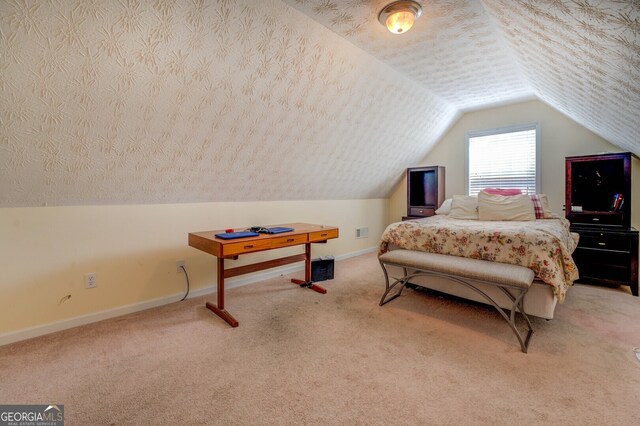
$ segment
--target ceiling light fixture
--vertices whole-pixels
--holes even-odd
[[[421,16],[422,12],[422,8],[420,4],[412,0],[404,0],[400,1],[394,1],[383,8],[378,15],[378,19],[381,24],[387,27],[389,31],[396,34],[400,34],[406,32],[412,27],[415,20]]]

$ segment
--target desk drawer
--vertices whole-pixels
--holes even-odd
[[[272,242],[271,248],[277,248],[290,246],[295,245],[303,244],[307,242],[307,237],[306,233],[301,235],[284,236],[282,237],[274,238],[270,241]]]
[[[224,256],[241,254],[264,250],[267,250],[272,247],[272,240],[266,239],[260,240],[254,240],[228,244],[223,245],[223,252]]]
[[[332,230],[327,230],[323,231],[313,232],[309,234],[309,240],[310,242],[319,241],[323,241],[329,239],[338,237],[338,230],[336,229],[330,229]]]

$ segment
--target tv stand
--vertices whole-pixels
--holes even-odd
[[[407,216],[403,216],[402,221],[426,217],[433,216],[444,200],[445,170],[444,166],[429,166],[427,167],[420,167],[408,168],[406,172],[407,182]]]

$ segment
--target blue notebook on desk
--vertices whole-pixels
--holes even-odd
[[[259,234],[255,232],[234,232],[230,233],[223,233],[215,234],[215,237],[223,239],[232,239],[248,237],[259,236]]]
[[[275,234],[293,231],[294,230],[293,228],[285,227],[272,227],[270,228],[266,228],[265,233],[270,234]]]

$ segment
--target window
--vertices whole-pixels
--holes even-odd
[[[471,132],[466,134],[467,159],[467,194],[476,196],[483,188],[518,188],[524,193],[535,194],[538,188],[537,155],[539,125],[536,123],[525,125]]]

